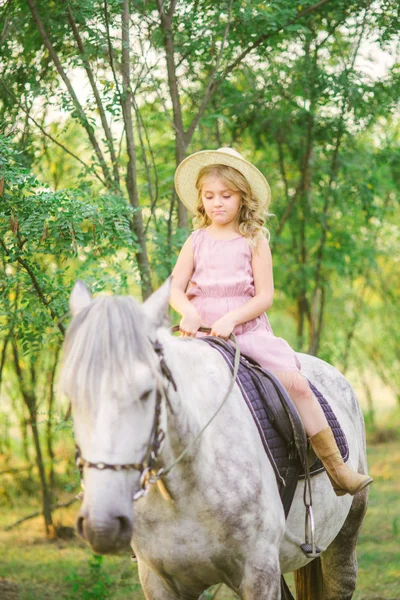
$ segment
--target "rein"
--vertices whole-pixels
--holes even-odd
[[[153,476],[149,479],[149,483],[156,483],[161,478],[170,472],[183,458],[196,443],[206,429],[218,414],[228,399],[236,381],[240,359],[240,351],[237,342],[236,336],[232,333],[230,337],[235,344],[235,350],[234,369],[229,387],[225,395],[223,400],[217,410],[192,441],[182,452],[175,461],[166,468],[162,468]],[[205,328],[201,327],[199,331],[207,333],[211,331],[209,328]],[[179,326],[174,326],[171,331],[174,332],[179,331]]]
[[[162,399],[165,398],[167,404],[172,412],[173,410],[167,394],[170,383],[177,392],[177,386],[170,370],[165,361],[162,344],[157,341],[151,343],[158,358],[160,367],[161,373],[168,382],[167,388],[162,381],[157,381],[156,403],[153,424],[144,458],[140,463],[112,464],[101,462],[91,462],[82,457],[80,448],[76,444],[76,465],[80,473],[82,489],[83,487],[83,468],[94,468],[98,470],[127,471],[140,471],[140,487],[133,495],[134,502],[147,494],[150,484],[158,483],[162,490],[166,488],[161,481],[184,457],[194,446],[206,429],[216,417],[228,399],[236,381],[240,359],[240,352],[236,337],[232,332],[230,338],[235,344],[234,370],[229,387],[219,407],[188,446],[182,452],[173,463],[164,468],[154,471],[160,449],[166,433],[160,428],[160,418]],[[210,334],[212,329],[201,327],[198,331]],[[175,332],[179,331],[179,326],[174,326],[170,331]]]

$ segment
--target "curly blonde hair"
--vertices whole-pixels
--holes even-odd
[[[239,233],[248,239],[254,248],[259,238],[265,237],[269,240],[270,234],[264,224],[269,215],[268,208],[269,203],[257,200],[252,194],[251,188],[247,179],[236,169],[229,166],[216,164],[203,167],[200,171],[195,185],[198,192],[198,199],[195,216],[192,221],[195,229],[203,228],[211,225],[211,220],[206,213],[204,207],[201,196],[201,191],[205,180],[211,176],[217,177],[223,181],[233,191],[239,191],[241,195],[241,202],[239,210],[238,229]]]

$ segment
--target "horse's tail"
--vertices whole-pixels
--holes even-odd
[[[323,579],[322,575],[321,560],[320,558],[316,558],[305,566],[295,571],[294,572],[294,580],[296,591],[296,600],[324,600]]]

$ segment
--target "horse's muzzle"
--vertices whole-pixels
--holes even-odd
[[[133,529],[133,524],[130,518],[122,515],[100,520],[91,518],[87,516],[81,511],[77,520],[77,529],[78,533],[90,546],[93,551],[97,554],[117,554],[130,550],[130,545]]]

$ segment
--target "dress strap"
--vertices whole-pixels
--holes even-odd
[[[191,234],[193,248],[194,252],[197,248],[199,243],[200,243],[204,236],[205,230],[204,228],[194,230]]]

